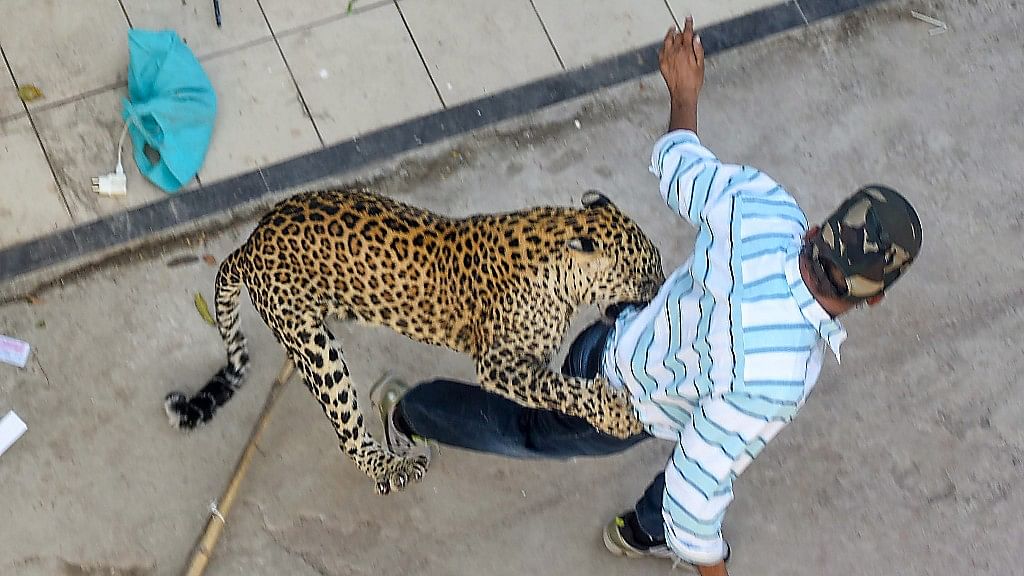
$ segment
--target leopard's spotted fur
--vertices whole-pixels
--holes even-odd
[[[216,316],[229,361],[200,392],[190,398],[179,392],[169,394],[165,405],[173,424],[187,429],[209,420],[241,384],[248,360],[244,339],[238,328],[239,287],[244,283],[259,314],[289,354],[335,428],[342,449],[384,494],[424,475],[427,461],[423,455],[402,458],[381,446],[367,433],[340,346],[324,323],[329,315],[386,326],[415,340],[470,354],[476,361],[480,385],[527,406],[549,408],[585,418],[601,429],[622,437],[641,430],[628,401],[604,382],[568,378],[548,367],[549,358],[556,352],[574,313],[584,305],[650,300],[664,279],[659,252],[638,226],[603,195],[588,191],[580,208],[542,207],[511,213],[451,219],[359,189],[302,193],[280,203],[264,216],[248,240],[221,263],[216,281]]]

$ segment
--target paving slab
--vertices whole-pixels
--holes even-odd
[[[648,45],[663,37],[666,31],[675,21],[664,0],[635,0],[631,2],[622,2],[615,0],[534,0],[535,7],[556,50],[567,68],[579,67],[610,56]]]
[[[57,0],[7,0],[3,7],[4,16],[0,24],[0,42],[15,78],[20,85],[32,84],[40,88],[46,97],[29,104],[31,109],[72,98],[89,91],[111,86],[127,80],[127,22],[118,0],[92,0],[77,2]]]
[[[79,224],[92,221],[103,216],[122,212],[132,207],[147,204],[162,198],[165,194],[141,175],[132,157],[133,149],[130,138],[125,137],[122,160],[127,179],[127,195],[123,197],[102,197],[92,190],[92,178],[113,172],[116,165],[118,140],[123,129],[122,112],[122,99],[127,96],[127,87],[120,87],[75,100],[57,107],[34,112],[33,119],[75,223]]]
[[[22,117],[0,122],[0,181],[4,190],[0,196],[0,246],[6,246],[29,239],[40,233],[51,233],[72,224],[72,219],[50,170],[45,156],[28,117]],[[22,192],[15,198],[14,191]]]
[[[247,50],[225,54],[210,59],[203,64],[218,95],[218,113],[210,148],[199,176],[202,181],[210,182],[243,172],[249,172],[266,165],[319,148],[321,144],[317,136],[314,126],[303,107],[298,91],[278,48],[273,42],[255,45]]]
[[[395,5],[394,0],[355,0],[351,2],[347,0],[311,0],[301,3],[296,3],[290,0],[261,0],[260,4],[276,35],[285,35],[315,24],[321,24],[336,19],[363,12]]]
[[[328,144],[440,110],[442,104],[396,6],[389,4],[373,10],[362,11],[288,35],[280,40],[281,48],[317,127]]]
[[[25,110],[18,96],[17,89],[10,75],[5,70],[0,70],[0,119],[10,117],[16,115],[24,114]]]
[[[827,362],[816,391],[794,424],[771,443],[739,481],[726,524],[736,575],[1018,574],[1024,505],[1023,357],[1019,351],[1024,245],[1020,158],[1024,153],[1021,31],[1013,2],[997,0],[983,7],[941,0],[931,10],[957,27],[937,37],[908,15],[915,2],[898,2],[714,57],[706,84],[700,122],[701,137],[722,159],[758,166],[789,188],[814,222],[861,183],[887,182],[910,196],[926,224],[923,257],[880,307],[851,313],[842,366]],[[252,228],[251,219],[209,237],[126,258],[38,294],[42,302],[0,306],[0,332],[32,341],[36,353],[25,371],[0,364],[0,410],[15,408],[30,429],[0,460],[0,517],[17,519],[0,524],[0,572],[30,576],[60,574],[177,575],[240,451],[283,354],[243,297],[242,324],[254,359],[248,383],[209,426],[187,435],[169,430],[159,402],[167,389],[200,386],[224,360],[216,332],[200,320],[191,303],[195,290],[210,298],[215,269],[200,262],[168,269],[169,259],[184,254],[225,256]],[[378,575],[673,574],[671,562],[611,558],[598,539],[603,521],[630,505],[667,457],[670,445],[653,441],[612,458],[521,462],[444,448],[421,485],[395,497],[374,497],[370,483],[339,454],[332,431],[307,391],[293,381],[280,401],[208,575]],[[649,77],[427,149],[398,161],[318,186],[376,175],[376,189],[400,200],[457,215],[551,203],[573,205],[587,188],[601,189],[638,220],[661,248],[671,269],[692,250],[692,231],[663,206],[647,166],[651,144],[665,129],[667,111],[661,79]],[[361,393],[385,368],[409,379],[472,374],[467,358],[416,344],[377,328],[336,325]]]
[[[690,0],[665,0],[681,25],[686,15],[692,15],[701,26],[707,26],[733,18],[745,15],[766,7],[775,5],[780,3],[772,0],[720,0],[716,2],[697,2]]]
[[[217,26],[212,0],[185,0],[178,2],[169,2],[161,0],[122,0],[123,7],[133,27],[156,30],[169,29],[175,30],[196,55],[201,58],[211,53],[230,50],[260,39],[271,37],[271,32],[257,0],[233,0],[221,3],[222,27]]]
[[[445,103],[450,106],[487,95],[561,71],[559,61],[529,0],[452,0],[445,3],[444,10],[429,0],[404,0],[399,6]]]

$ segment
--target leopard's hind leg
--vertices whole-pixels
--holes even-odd
[[[164,407],[172,426],[184,429],[191,429],[210,420],[219,408],[225,404],[242,385],[249,361],[245,339],[239,328],[239,301],[242,279],[240,248],[227,257],[219,267],[215,283],[215,305],[217,326],[225,345],[227,356],[227,365],[221,368],[202,389],[190,397],[179,391],[169,393],[165,398]]]
[[[353,460],[357,467],[375,482],[378,493],[383,494],[402,489],[411,481],[420,481],[425,474],[429,463],[429,452],[422,451],[403,457],[393,454],[370,435],[364,423],[364,417],[358,405],[355,389],[338,343],[319,317],[295,315],[289,318],[274,317],[267,320],[301,373],[307,386],[317,399],[335,429],[341,450]]]

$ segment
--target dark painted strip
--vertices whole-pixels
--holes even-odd
[[[701,39],[706,55],[732,48],[804,25],[804,20],[796,1],[790,1],[785,3],[739,17],[699,30]]]
[[[803,11],[809,22],[812,22],[837,15],[841,13],[857,9],[865,8],[878,2],[878,0],[798,0],[799,4]]]
[[[190,191],[170,196],[154,203],[0,250],[0,283],[24,274],[159,233],[200,218],[212,216],[263,198],[270,194],[350,171],[411,150],[630,80],[657,70],[657,43],[607,59],[581,69],[573,70],[391,127],[372,132],[358,139],[334,144],[308,154]],[[710,55],[804,25],[803,15],[793,0],[700,30],[706,53]],[[876,0],[799,0],[805,16],[811,21],[868,4]]]

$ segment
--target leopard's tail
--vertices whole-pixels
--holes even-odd
[[[229,255],[220,265],[215,284],[215,305],[217,325],[226,347],[227,355],[227,365],[220,369],[203,388],[191,397],[181,392],[172,392],[166,396],[164,406],[172,426],[184,429],[191,429],[210,420],[219,408],[225,404],[242,385],[249,361],[245,339],[239,328],[239,308],[242,279],[239,263],[243,247]]]

